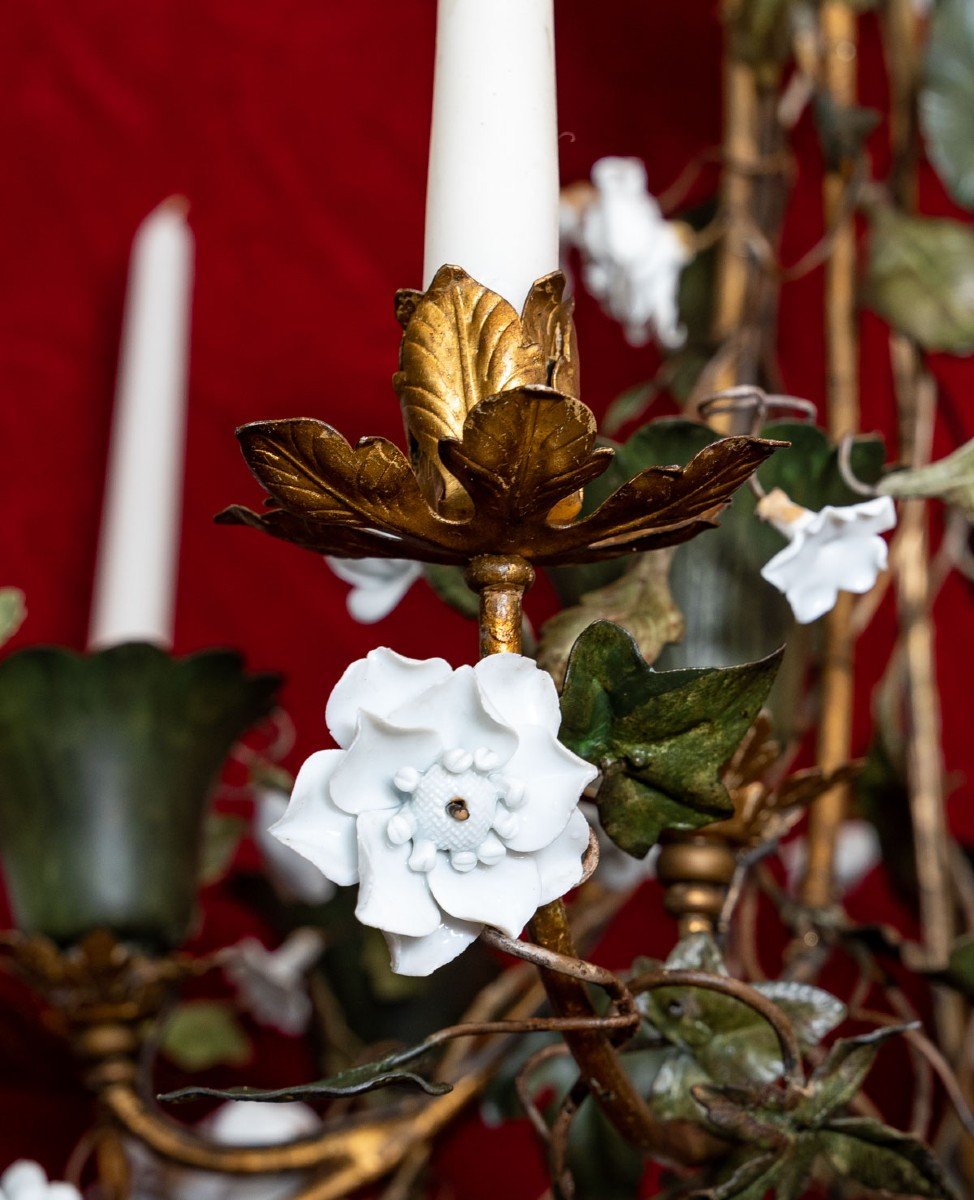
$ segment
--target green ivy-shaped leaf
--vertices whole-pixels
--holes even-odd
[[[939,0],[934,7],[925,57],[919,101],[919,115],[929,157],[949,193],[956,202],[969,208],[974,208],[974,71],[974,9],[969,0]]]
[[[349,1069],[329,1078],[288,1088],[266,1090],[244,1087],[223,1090],[203,1087],[190,1087],[161,1095],[157,1098],[163,1102],[178,1103],[207,1098],[280,1103],[319,1098],[332,1098],[357,1095],[381,1088],[396,1086],[420,1090],[430,1095],[442,1095],[452,1090],[452,1085],[445,1082],[433,1082],[412,1071],[403,1069],[409,1064],[429,1053],[434,1047],[426,1043],[421,1043],[372,1062]]]
[[[798,1200],[817,1161],[826,1164],[839,1178],[890,1194],[954,1200],[955,1194],[936,1158],[920,1141],[871,1119],[845,1117],[842,1112],[858,1092],[881,1044],[907,1027],[895,1027],[837,1042],[797,1099],[777,1085],[749,1088],[698,1083],[692,1091],[715,1132],[742,1144],[742,1149],[718,1167],[706,1187],[692,1191],[697,1200],[760,1200],[773,1188],[777,1200]]]
[[[779,652],[760,662],[730,668],[656,672],[646,663],[630,635],[608,621],[591,625],[576,642],[569,662],[561,704],[563,717],[560,738],[569,748],[598,767],[604,775],[597,799],[603,826],[614,842],[634,857],[644,857],[664,829],[694,829],[730,814],[734,810],[719,772],[757,715],[771,686],[780,658]]]
[[[681,1090],[680,1106],[684,1113],[694,1111],[690,1088],[700,1082],[739,1086],[771,1083],[782,1075],[783,1065],[776,1035],[761,1015],[738,999],[709,989],[674,986],[653,989],[640,995],[637,1004],[654,1029],[668,1041],[685,1061],[679,1064],[672,1058],[667,1065],[671,1078],[660,1077],[654,1090],[654,1101],[659,1098],[666,1087],[670,1104]],[[779,1008],[789,1020],[801,1047],[814,1047],[846,1017],[845,1005],[823,989],[795,981],[767,981],[752,986]],[[728,973],[713,937],[701,933],[682,938],[664,964],[670,970],[698,970],[725,977]]]
[[[165,1027],[161,1048],[166,1057],[183,1070],[189,1072],[203,1071],[218,1066],[240,1066],[249,1062],[252,1052],[248,1037],[229,1004],[219,1001],[197,1000],[183,1002],[174,1010]]]
[[[969,226],[953,219],[906,216],[887,206],[877,206],[870,214],[869,257],[863,295],[864,303],[896,329],[910,337],[926,350],[966,355],[974,350],[974,234]]]

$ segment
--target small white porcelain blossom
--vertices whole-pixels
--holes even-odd
[[[169,1164],[156,1157],[141,1144],[130,1140],[125,1146],[133,1174],[133,1200],[222,1200],[286,1200],[304,1190],[308,1181],[308,1172],[295,1172],[261,1175],[249,1178],[214,1172],[195,1171]],[[300,1103],[226,1102],[196,1126],[203,1137],[218,1144],[231,1146],[276,1145],[317,1133],[321,1128],[321,1121],[310,1107]]]
[[[236,944],[224,961],[224,971],[236,986],[241,1004],[260,1023],[277,1029],[286,1035],[297,1036],[306,1030],[312,1014],[312,1006],[306,984],[307,973],[320,956],[324,945],[323,935],[315,929],[303,928],[295,931],[275,950],[269,950],[254,938],[247,938]]]
[[[590,830],[577,801],[597,770],[557,742],[560,714],[555,682],[530,659],[517,655],[496,655],[453,671],[443,659],[412,660],[380,647],[348,668],[327,702],[326,723],[340,749],[314,753],[299,771],[287,813],[272,830],[275,836],[311,861],[337,885],[359,884],[357,919],[386,933],[395,972],[424,976],[457,956],[490,924],[515,937],[540,905],[559,897],[579,882]]]
[[[896,525],[895,505],[890,497],[884,496],[848,506],[827,506],[815,513],[796,504],[780,489],[775,489],[759,501],[756,512],[787,538],[790,542],[763,567],[761,575],[786,596],[798,622],[802,624],[811,623],[832,609],[840,591],[864,593],[870,590],[887,563],[887,545],[880,535]]]
[[[562,205],[562,240],[577,246],[581,254],[584,284],[610,315],[622,324],[629,343],[640,346],[654,337],[664,346],[677,349],[686,337],[679,321],[678,302],[679,277],[692,252],[677,223],[666,221],[655,198],[648,192],[645,166],[636,158],[607,157],[596,162],[591,170],[594,191],[587,203],[577,204],[566,198]]]
[[[45,1171],[38,1163],[28,1160],[19,1160],[10,1165],[0,1177],[0,1200],[81,1200],[80,1191],[70,1183],[49,1181]]]
[[[422,564],[403,559],[369,557],[354,559],[326,556],[327,563],[336,575],[351,586],[346,602],[348,611],[354,620],[364,624],[372,624],[382,619],[394,610],[414,582],[422,576]]]
[[[254,839],[263,856],[267,874],[278,895],[286,901],[315,905],[326,903],[335,894],[336,886],[305,858],[293,851],[270,833],[271,827],[283,817],[288,805],[289,792],[273,786],[257,786],[255,793],[255,804],[253,828]]]

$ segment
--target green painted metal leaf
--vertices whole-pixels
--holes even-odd
[[[838,999],[823,989],[793,980],[759,982],[751,985],[759,992],[778,1006],[788,1018],[801,1045],[805,1047],[814,1046],[842,1023],[846,1016],[846,1006]]]
[[[974,523],[974,438],[943,459],[923,467],[895,472],[882,479],[877,488],[883,494],[899,497],[935,497],[956,508],[969,522]]]
[[[178,1067],[187,1072],[203,1071],[218,1066],[242,1066],[251,1059],[252,1049],[248,1038],[229,1004],[217,1001],[198,1000],[185,1002],[178,1006],[167,1021],[161,1046],[162,1053]]]
[[[816,1135],[816,1148],[828,1161],[837,1174],[864,1187],[890,1194],[914,1197],[933,1197],[942,1200],[957,1200],[957,1195],[939,1162],[930,1150],[918,1140],[869,1118],[843,1118],[832,1122]]]
[[[225,813],[209,812],[205,817],[203,829],[203,840],[199,879],[201,885],[206,886],[219,881],[228,871],[247,826],[246,820],[239,816]]]
[[[949,193],[956,202],[969,208],[974,208],[974,62],[974,9],[969,0],[939,0],[933,9],[919,98],[919,115],[929,157]]]
[[[974,231],[968,225],[952,219],[905,216],[884,205],[870,213],[869,258],[863,296],[865,304],[900,332],[905,333],[925,349],[961,355],[974,352]]]
[[[423,567],[424,575],[429,586],[440,599],[465,617],[477,620],[479,613],[479,597],[465,582],[463,569],[457,566],[425,563]]]
[[[763,1200],[771,1188],[775,1188],[777,1200],[780,1182],[789,1162],[788,1150],[778,1152],[763,1152],[733,1155],[708,1187],[692,1192],[691,1200]]]
[[[917,1028],[916,1023],[877,1029],[866,1034],[838,1040],[830,1049],[826,1058],[815,1071],[809,1081],[809,1097],[801,1101],[795,1111],[796,1118],[805,1126],[814,1126],[822,1123],[834,1113],[848,1105],[859,1092],[882,1044],[908,1029]]]
[[[563,721],[559,738],[571,749],[600,768],[604,776],[598,797],[601,821],[608,835],[623,849],[640,858],[645,854],[665,828],[694,829],[732,813],[732,803],[720,779],[720,770],[757,715],[773,681],[781,654],[734,668],[656,672],[644,661],[630,635],[607,621],[591,625],[576,642],[569,664],[561,703]]]
[[[450,1083],[431,1081],[404,1067],[431,1052],[435,1047],[421,1043],[377,1060],[349,1069],[329,1078],[288,1088],[266,1090],[244,1087],[223,1090],[203,1087],[182,1089],[159,1096],[160,1102],[179,1103],[207,1098],[282,1103],[302,1100],[351,1096],[391,1086],[416,1089],[431,1095],[442,1095],[452,1091]]]
[[[240,735],[272,709],[279,680],[275,675],[247,675],[240,656],[230,651],[206,651],[177,660],[151,644],[132,643],[87,656],[45,646],[16,652],[0,663],[0,851],[18,927],[68,943],[101,926],[121,937],[160,948],[178,944],[184,937],[194,909],[200,863],[203,819],[208,795],[229,750]]]
[[[17,631],[26,616],[25,598],[23,592],[16,588],[10,587],[0,588],[0,645],[9,640]]]
[[[640,1008],[655,1029],[691,1057],[712,1082],[740,1087],[771,1083],[782,1075],[783,1067],[779,1044],[773,1031],[761,1015],[742,1001],[708,989],[679,986],[654,989],[638,999]],[[779,985],[759,985],[759,990],[775,1002],[790,1019],[801,1044],[806,1047],[814,1045],[845,1016],[844,1006],[828,993],[808,985]]]

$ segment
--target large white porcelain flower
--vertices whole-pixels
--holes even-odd
[[[840,590],[863,594],[871,589],[887,563],[887,545],[880,535],[896,525],[895,505],[890,497],[883,496],[853,505],[837,507],[827,505],[817,513],[796,504],[780,489],[775,489],[757,503],[757,513],[787,537],[790,543],[765,565],[761,573],[766,580],[785,594],[799,623],[809,624],[834,608]]]
[[[393,611],[416,580],[422,576],[422,565],[411,560],[370,557],[355,559],[326,556],[327,563],[336,575],[351,586],[346,603],[349,614],[357,621],[364,624],[376,623]]]
[[[655,198],[648,192],[645,166],[636,158],[606,157],[595,163],[591,171],[594,190],[588,202],[579,206],[566,199],[562,206],[562,241],[576,245],[581,253],[584,283],[609,314],[623,325],[625,336],[632,345],[643,345],[654,336],[662,345],[674,348],[682,345],[686,334],[679,321],[678,288],[681,271],[693,255],[678,225],[665,219]]]
[[[246,938],[233,947],[224,962],[224,971],[236,986],[240,1003],[260,1023],[277,1029],[286,1035],[297,1036],[306,1030],[312,1014],[312,1006],[306,984],[308,972],[320,956],[324,947],[324,936],[312,927],[295,930],[276,950],[269,950],[254,938]]]
[[[317,752],[301,767],[286,814],[273,830],[274,835],[314,864],[339,886],[359,883],[357,918],[385,933],[397,973],[423,976],[457,956],[489,924],[515,937],[539,906],[561,896],[580,881],[590,827],[577,807],[580,795],[597,771],[558,742],[560,711],[554,682],[531,660],[518,655],[496,655],[453,671],[443,659],[411,660],[382,647],[350,666],[329,698],[325,720],[340,749]]]
[[[19,1160],[10,1165],[0,1177],[0,1200],[81,1200],[80,1192],[71,1184],[64,1182],[50,1182],[43,1168],[37,1162],[26,1160]]]
[[[281,898],[286,901],[315,905],[326,903],[335,893],[335,885],[312,864],[271,835],[270,830],[285,814],[289,800],[289,792],[269,784],[256,787],[253,832],[254,839],[263,856],[268,877]]]

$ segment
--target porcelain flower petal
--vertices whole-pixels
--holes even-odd
[[[385,938],[390,950],[391,965],[394,972],[408,976],[426,976],[439,967],[453,960],[479,937],[482,926],[475,923],[459,921],[444,915],[436,932],[424,937],[407,937],[385,932]]]
[[[833,609],[840,590],[862,594],[871,589],[887,562],[887,545],[880,535],[894,527],[896,522],[895,505],[890,497],[880,497],[858,504],[838,507],[826,506],[816,513],[794,504],[777,489],[759,502],[758,513],[789,539],[789,544],[769,561],[762,570],[762,576],[785,594],[799,623],[808,624]]]
[[[49,1182],[44,1170],[38,1163],[28,1160],[18,1160],[9,1166],[0,1177],[0,1200],[81,1200],[80,1192],[71,1184],[64,1182]]]
[[[479,688],[488,705],[501,721],[506,721],[515,728],[526,726],[539,726],[557,737],[561,723],[561,711],[557,692],[548,673],[539,668],[535,660],[519,655],[500,654],[490,656],[480,661],[475,668]]]
[[[676,225],[664,218],[656,200],[648,191],[645,167],[638,159],[610,157],[597,161],[592,168],[594,194],[577,219],[563,221],[563,232],[580,248],[586,285],[610,315],[621,322],[628,342],[640,346],[655,336],[662,345],[674,348],[682,345],[686,334],[679,321],[678,292],[680,273],[692,255]]]
[[[335,885],[310,863],[270,833],[270,829],[282,818],[288,806],[289,792],[276,786],[261,786],[256,789],[252,832],[254,840],[263,857],[266,871],[278,895],[286,901],[316,905],[326,903],[335,894]]]
[[[349,614],[357,621],[364,624],[375,623],[392,612],[415,581],[422,576],[422,566],[410,560],[375,558],[350,559],[326,556],[327,563],[336,575],[351,586],[346,603]]]
[[[452,670],[444,659],[413,660],[383,647],[373,651],[348,667],[331,694],[326,709],[325,720],[330,733],[340,747],[346,748],[355,736],[359,712],[367,712],[380,718],[451,676]]]
[[[359,878],[358,919],[385,932],[396,972],[425,975],[461,953],[488,923],[516,936],[541,904],[559,896],[580,882],[589,826],[577,809],[580,794],[596,775],[595,769],[557,742],[558,702],[554,681],[531,661],[512,655],[453,670],[440,660],[417,663],[380,648],[348,669],[328,704],[328,722],[344,749],[314,754],[298,775],[290,807],[273,832],[336,881]]]
[[[585,853],[589,846],[591,828],[581,809],[576,809],[562,833],[550,844],[536,853],[535,858],[540,878],[539,906],[551,903],[579,884],[582,877],[580,859]]]
[[[347,886],[358,882],[358,860],[354,817],[338,808],[331,798],[330,781],[345,756],[338,750],[325,750],[312,755],[303,765],[296,778],[290,799],[278,821],[267,831],[279,844],[294,852],[318,869],[322,877],[333,884]]]

